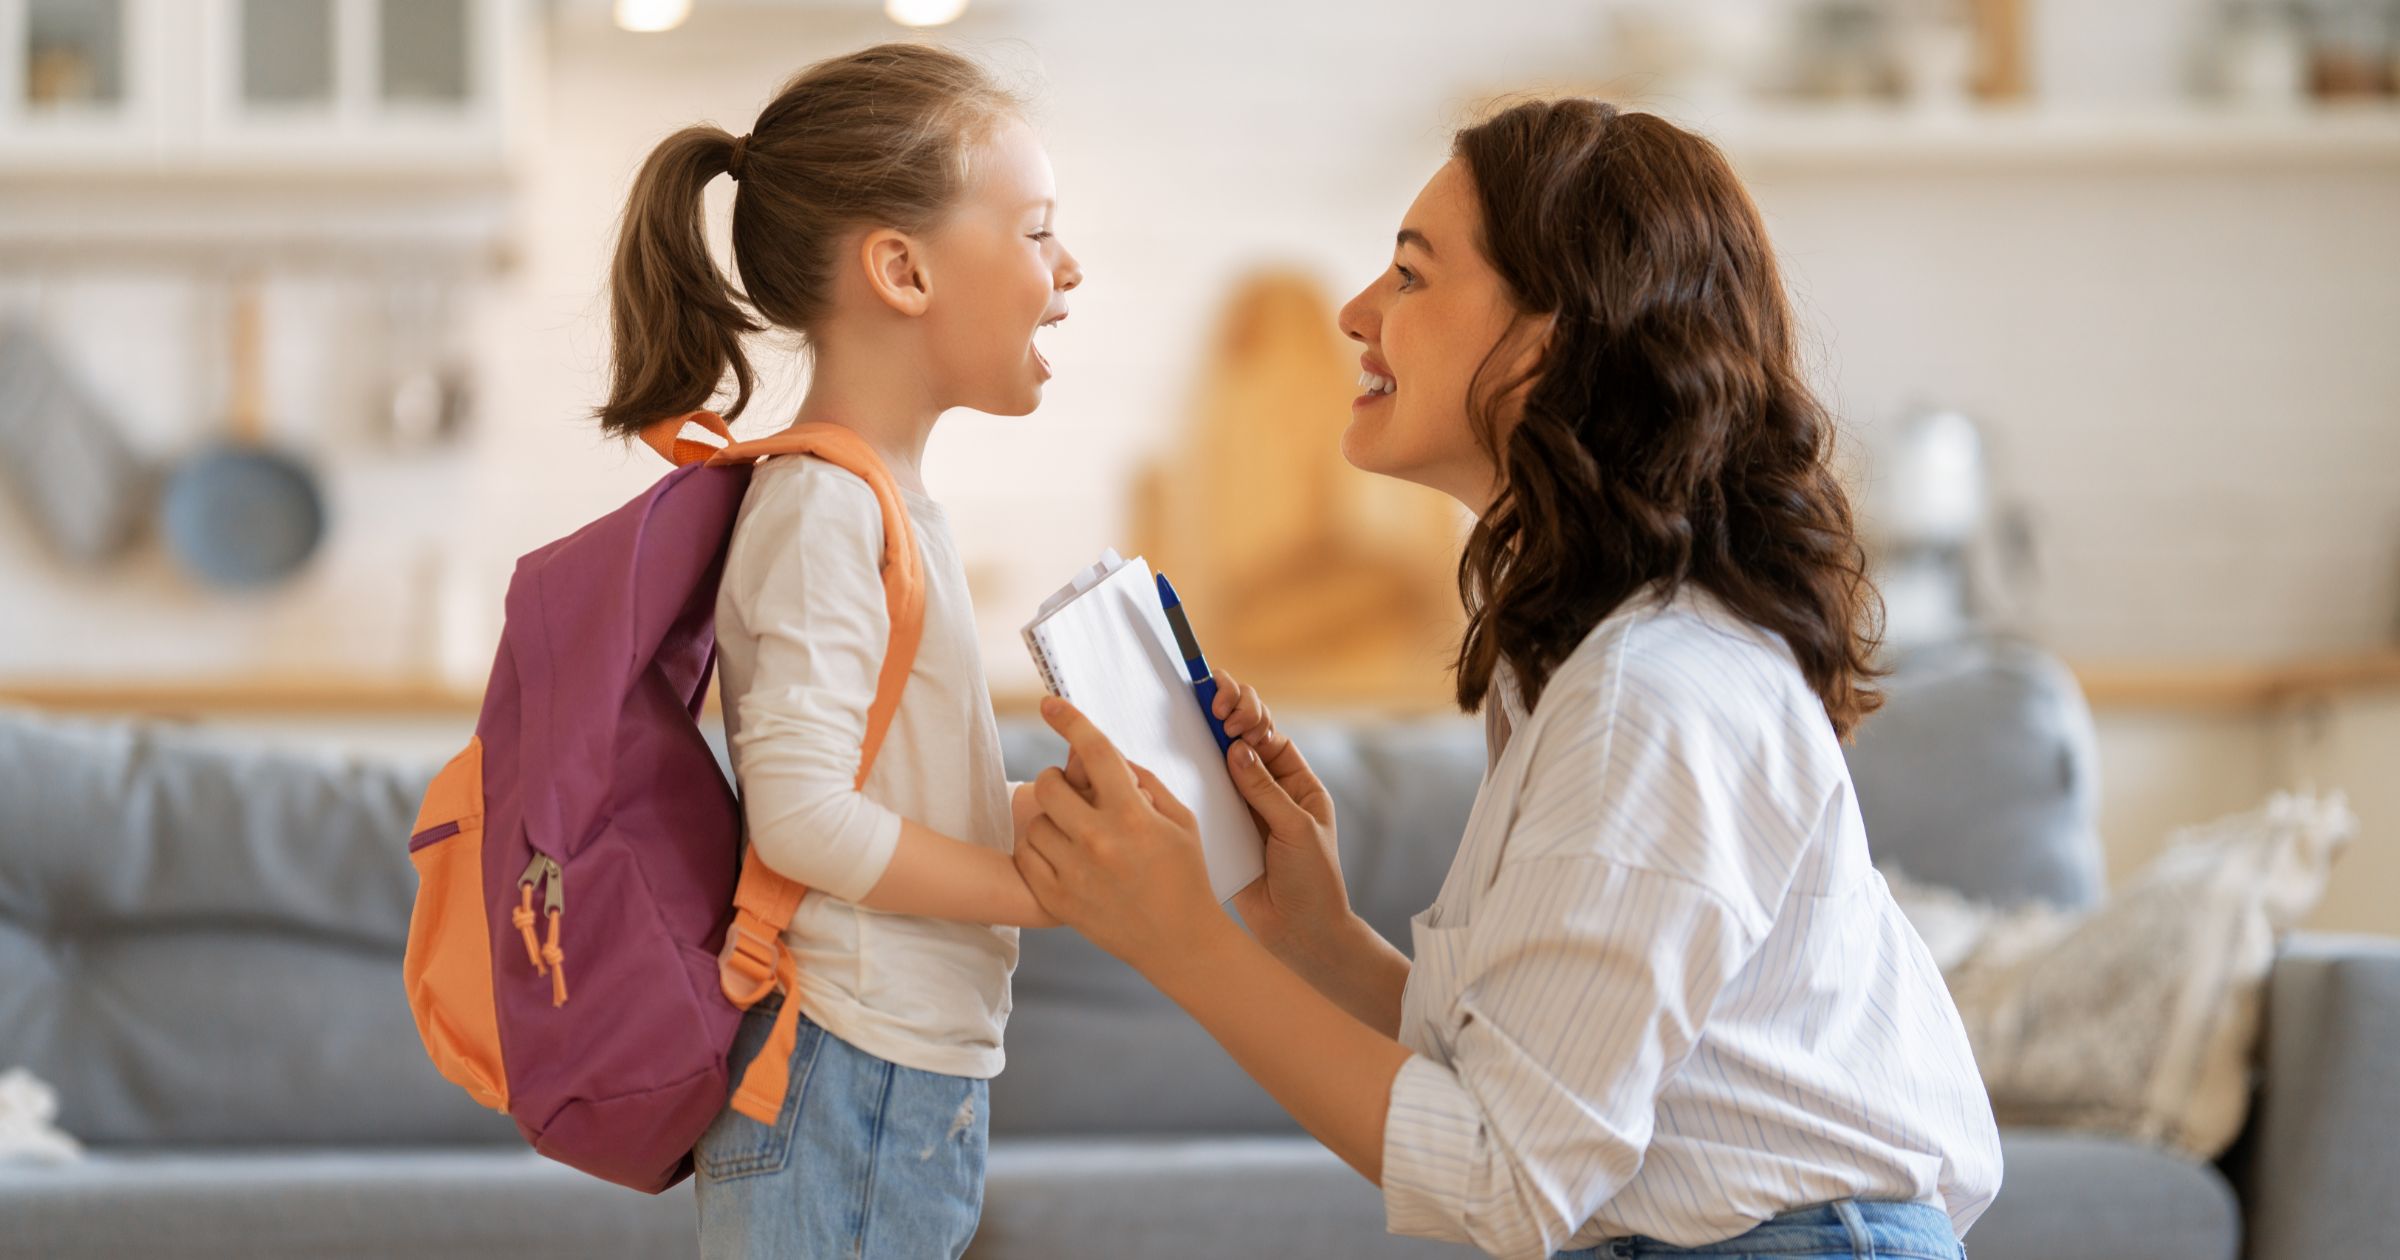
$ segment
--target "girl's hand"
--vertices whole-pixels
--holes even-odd
[[[1217,710],[1236,741],[1228,751],[1228,768],[1266,838],[1265,874],[1235,895],[1233,902],[1243,921],[1260,942],[1279,954],[1294,947],[1309,951],[1339,933],[1351,916],[1340,865],[1333,800],[1292,741],[1274,731],[1272,718],[1256,691],[1219,672]]]
[[[1082,791],[1061,768],[1046,769],[1033,783],[1040,810],[1016,856],[1017,867],[1042,908],[1139,971],[1145,972],[1189,949],[1213,928],[1231,930],[1211,891],[1196,818],[1145,769],[1129,764],[1089,720],[1064,701],[1049,697],[1041,703],[1043,718],[1070,743],[1072,763],[1089,785]]]

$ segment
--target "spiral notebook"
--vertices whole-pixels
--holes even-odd
[[[1124,560],[1113,549],[1042,604],[1022,634],[1048,691],[1075,704],[1128,759],[1149,769],[1198,819],[1212,889],[1221,903],[1263,873],[1264,842],[1246,803],[1233,782],[1174,641],[1151,571],[1142,556]]]

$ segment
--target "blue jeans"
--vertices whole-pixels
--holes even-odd
[[[1613,1240],[1588,1249],[1557,1253],[1552,1260],[1646,1260],[1650,1257],[1683,1257],[1689,1260],[1791,1260],[1828,1257],[1885,1258],[1892,1260],[1965,1260],[1966,1253],[1943,1210],[1923,1204],[1846,1200],[1784,1213],[1735,1238],[1688,1249],[1641,1237]]]
[[[842,1258],[846,1260],[915,1260],[962,1255],[980,1221],[988,1140],[988,1082],[898,1066],[850,1046],[802,1015],[798,1027],[786,1099],[774,1127],[725,1109],[703,1135],[695,1151],[700,1248],[703,1260]],[[728,1062],[734,1081],[756,1056],[785,997],[773,993],[745,1014]]]

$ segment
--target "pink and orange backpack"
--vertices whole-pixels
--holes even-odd
[[[924,590],[918,549],[897,488],[868,442],[842,427],[813,423],[737,444],[717,415],[703,411],[649,425],[642,439],[678,467],[623,507],[519,560],[506,595],[504,629],[473,737],[430,783],[408,844],[419,879],[403,967],[408,1003],[435,1066],[483,1105],[509,1114],[536,1151],[606,1180],[657,1194],[690,1173],[692,1146],[729,1100],[727,1057],[743,1011],[797,974],[781,935],[806,890],[770,869],[744,844],[740,806],[697,725],[715,661],[714,604],[733,525],[757,456],[805,451],[865,478],[882,504],[882,571],[892,630],[857,774],[862,785],[895,712],[921,636]],[[790,1000],[731,1099],[737,1112],[772,1125],[783,1104],[800,1003]],[[689,420],[728,440],[723,448],[677,436]]]

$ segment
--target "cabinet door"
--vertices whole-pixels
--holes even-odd
[[[98,160],[146,154],[155,139],[159,93],[155,73],[159,0],[0,0],[0,142],[13,151],[81,153]]]
[[[475,14],[468,0],[376,0],[375,102],[379,109],[390,111],[462,112],[472,107],[478,96]]]
[[[338,0],[232,0],[233,103],[249,117],[323,118],[334,114],[339,104],[337,50]]]
[[[272,159],[323,160],[342,166],[371,166],[388,157],[424,157],[499,148],[501,83],[517,0],[208,0],[211,83],[207,90],[208,146],[216,152]]]
[[[363,24],[371,24],[371,57],[363,83],[363,107],[379,143],[390,152],[446,151],[464,159],[501,160],[505,147],[504,72],[516,53],[515,39],[525,12],[518,0],[351,0],[360,6]]]
[[[508,156],[508,77],[533,14],[530,0],[0,0],[0,153],[19,175],[100,170],[310,172],[425,170],[499,172]]]

